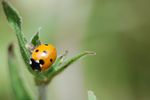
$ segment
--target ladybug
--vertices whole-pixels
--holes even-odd
[[[57,52],[55,47],[53,45],[49,44],[42,44],[38,46],[33,50],[30,61],[30,64],[33,70],[42,71],[46,70],[47,69],[53,64],[57,56]]]

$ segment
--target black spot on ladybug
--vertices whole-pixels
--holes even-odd
[[[45,53],[47,53],[47,51],[42,51]]]
[[[41,69],[40,64],[36,62],[33,58],[30,59],[31,63],[30,64],[33,70],[36,70],[41,71]]]
[[[38,49],[34,52],[38,52],[39,50]]]
[[[39,63],[43,65],[44,64],[44,60],[40,59],[39,62]]]
[[[50,59],[50,62],[54,61],[52,60],[54,59]]]
[[[48,46],[48,44],[44,44],[47,46]]]

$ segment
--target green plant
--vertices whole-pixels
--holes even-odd
[[[93,91],[89,90],[88,93],[88,100],[97,100],[97,99]]]
[[[22,22],[21,18],[19,14],[11,4],[5,1],[2,1],[2,6],[10,26],[12,27],[16,34],[18,41],[19,46],[22,57],[30,73],[34,76],[35,82],[37,86],[39,89],[39,96],[34,96],[32,95],[27,91],[22,79],[19,74],[18,68],[18,62],[16,61],[16,57],[14,52],[13,51],[13,44],[10,44],[9,48],[8,49],[8,61],[10,76],[12,86],[15,96],[17,100],[31,100],[35,99],[44,100],[46,99],[45,93],[46,91],[45,89],[46,87],[52,79],[52,78],[60,73],[64,70],[70,65],[74,62],[75,62],[80,58],[86,55],[93,54],[91,55],[96,54],[93,52],[85,51],[70,58],[66,60],[64,60],[66,57],[67,52],[56,59],[55,63],[47,70],[42,72],[40,72],[32,70],[32,69],[29,64],[29,60],[31,55],[31,47],[35,47],[39,45],[41,42],[39,39],[39,32],[38,32],[32,37],[30,41],[29,41],[26,39],[22,30],[22,25],[21,27]],[[94,99],[90,99],[88,100],[92,100]]]

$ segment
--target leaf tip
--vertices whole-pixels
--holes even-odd
[[[21,17],[18,12],[9,1],[5,0],[2,0],[2,7],[6,16],[7,19],[10,24],[14,29],[19,28],[19,30],[21,30],[21,26],[22,20],[21,22]]]
[[[96,52],[90,51],[85,51],[86,54],[92,55],[96,55]]]
[[[39,27],[38,30],[39,33],[42,29],[42,27]]]
[[[89,90],[88,91],[88,100],[97,100],[96,96],[93,91]]]
[[[2,4],[3,4],[7,1],[4,0],[2,0]]]
[[[7,6],[7,1],[6,0],[2,0],[2,2],[1,2],[3,7],[3,9],[6,4]]]
[[[13,47],[14,49],[14,44],[12,43],[10,43],[8,47],[8,53],[10,56],[14,56],[14,50]]]

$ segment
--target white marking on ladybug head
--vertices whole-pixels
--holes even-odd
[[[36,60],[37,63],[39,63],[39,60]]]
[[[42,57],[43,55],[43,57],[47,55],[47,54],[43,52],[41,55]]]

